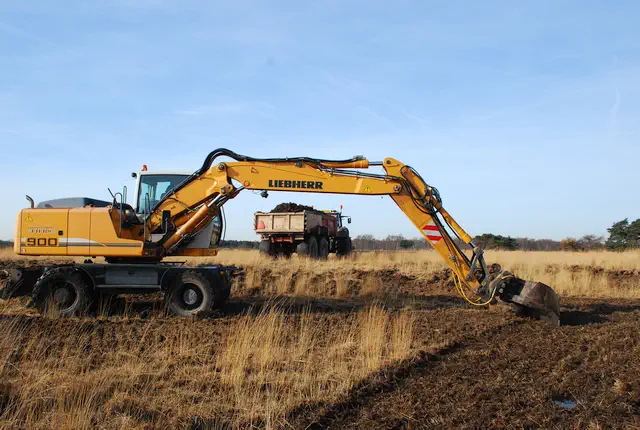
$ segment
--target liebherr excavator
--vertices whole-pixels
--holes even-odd
[[[427,184],[413,168],[391,157],[374,163],[361,156],[345,160],[328,160],[304,157],[259,159],[237,154],[227,149],[216,149],[209,154],[200,168],[193,173],[175,176],[134,174],[138,179],[136,208],[126,203],[126,190],[113,196],[112,203],[86,198],[50,200],[34,207],[33,199],[27,196],[32,206],[18,212],[14,249],[18,255],[104,257],[107,263],[78,263],[16,269],[6,274],[0,293],[3,298],[31,295],[30,304],[42,309],[53,304],[58,312],[68,315],[86,312],[98,294],[164,292],[170,310],[179,315],[200,315],[225,302],[229,295],[232,275],[237,268],[212,265],[190,267],[161,260],[170,256],[215,256],[223,227],[223,205],[244,190],[259,190],[264,197],[271,191],[351,194],[375,196],[388,195],[398,206],[450,267],[458,293],[472,305],[481,306],[500,300],[512,304],[518,313],[559,323],[559,300],[557,294],[545,284],[524,281],[507,272],[488,269],[481,249],[444,208],[438,189]],[[453,237],[471,246],[472,256],[466,256]],[[366,170],[372,167],[382,167],[385,173],[371,173]]]

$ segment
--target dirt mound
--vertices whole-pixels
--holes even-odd
[[[296,203],[290,202],[288,203],[281,203],[276,206],[270,211],[271,213],[280,212],[295,212],[312,211],[316,211],[313,207],[305,205],[298,204]]]

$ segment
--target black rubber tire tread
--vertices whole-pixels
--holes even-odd
[[[311,236],[307,239],[308,251],[308,256],[313,259],[318,259],[319,257],[319,249],[318,242],[315,236]]]
[[[351,239],[352,238],[349,237],[345,238],[341,238],[337,240],[336,247],[336,254],[339,256],[347,256],[351,253],[352,249],[352,244]]]
[[[220,309],[224,307],[228,301],[231,293],[232,279],[228,278],[216,289],[214,285],[214,295],[213,308]]]
[[[271,247],[271,243],[270,240],[266,239],[265,240],[261,240],[259,244],[259,252],[266,255],[272,255]]]
[[[61,310],[55,310],[59,315],[69,317],[69,316],[84,315],[88,313],[94,303],[94,295],[85,278],[79,271],[71,266],[63,266],[61,267],[55,267],[44,272],[34,285],[32,303],[38,310],[42,314],[46,313],[52,292],[50,287],[52,282],[59,281],[64,281],[73,285],[76,296],[76,300],[69,308]]]
[[[211,284],[203,274],[194,270],[190,270],[184,272],[174,280],[170,288],[165,295],[168,309],[174,314],[180,316],[206,316],[212,311],[216,297],[215,291]],[[199,289],[203,296],[201,305],[194,309],[187,309],[182,305],[180,299],[174,295],[180,287],[187,283],[196,285]],[[220,299],[224,295],[221,290],[219,294]]]
[[[300,256],[308,256],[309,250],[308,244],[305,242],[300,242],[296,247],[296,253]]]
[[[328,258],[329,250],[329,243],[327,238],[325,237],[321,237],[319,241],[318,247],[318,258],[322,260],[326,260]]]

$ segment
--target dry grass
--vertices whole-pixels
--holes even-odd
[[[394,272],[428,283],[434,274],[448,268],[438,255],[431,251],[405,252],[378,252],[356,253],[348,259],[331,258],[325,262],[317,262],[306,259],[291,258],[284,263],[263,258],[256,251],[222,250],[219,256],[207,262],[241,265],[247,273],[245,288],[259,290],[267,294],[284,294],[343,297],[349,294],[349,284],[357,284],[360,295],[367,296],[393,293],[393,284],[386,289],[380,284],[390,280],[381,280],[380,272]],[[497,262],[523,279],[537,280],[552,286],[561,296],[588,297],[640,298],[640,252],[587,252],[583,253],[561,252],[488,251],[485,256],[489,263]],[[271,281],[274,277],[278,279],[277,288],[273,288]],[[297,281],[295,289],[288,288],[292,279]],[[304,279],[298,277],[302,272]]]
[[[330,404],[343,398],[356,384],[395,362],[413,357],[417,351],[443,348],[487,318],[493,318],[495,324],[503,324],[510,316],[467,309],[416,311],[412,303],[430,296],[453,294],[443,271],[446,267],[435,252],[358,253],[347,259],[330,258],[326,263],[295,258],[285,261],[266,259],[254,251],[224,250],[214,259],[188,261],[193,264],[209,262],[242,266],[245,276],[234,286],[235,297],[261,296],[271,304],[210,320],[168,318],[158,311],[146,319],[127,313],[90,319],[58,319],[50,316],[42,317],[17,305],[16,301],[3,302],[0,313],[0,428],[184,428],[198,422],[208,428],[259,426],[277,429],[286,425],[292,410],[319,402]],[[640,253],[487,252],[487,261],[499,263],[524,278],[540,280],[554,287],[563,296],[639,298]],[[336,303],[358,304],[350,308],[330,308],[335,311],[319,312],[317,307],[293,308],[281,296],[310,296],[325,302],[328,309]],[[480,315],[484,318],[457,331],[459,325]],[[17,259],[10,250],[0,252],[0,259]],[[400,304],[392,308],[382,306],[382,302]]]
[[[192,417],[223,417],[227,424],[239,426],[260,422],[267,427],[280,427],[289,410],[306,403],[336,400],[360,380],[385,365],[410,356],[412,346],[413,317],[409,312],[392,313],[376,305],[349,315],[318,316],[306,310],[294,316],[277,307],[269,307],[255,315],[242,315],[214,325],[207,321],[173,319],[174,325],[158,320],[125,324],[97,320],[28,319],[0,320],[0,341],[2,394],[0,426],[4,428],[90,428],[97,425],[107,428],[126,428],[141,424],[155,426],[185,426]]]
[[[260,292],[267,295],[298,295],[322,297],[345,297],[352,294],[354,287],[362,296],[383,295],[387,296],[395,291],[392,285],[383,286],[385,280],[380,280],[380,272],[391,271],[425,282],[447,267],[438,254],[432,251],[402,252],[369,252],[355,253],[349,258],[339,259],[331,255],[328,261],[320,262],[294,256],[286,262],[264,258],[257,251],[222,249],[217,257],[204,259],[186,258],[189,264],[213,263],[242,266],[246,271],[245,283],[236,292]],[[487,262],[501,264],[503,268],[511,271],[521,278],[541,281],[553,287],[561,296],[590,297],[640,298],[640,278],[636,275],[640,270],[640,251],[618,252],[599,251],[595,252],[538,252],[516,251],[487,251],[486,258]],[[1,249],[0,259],[26,259],[17,256],[9,249]]]

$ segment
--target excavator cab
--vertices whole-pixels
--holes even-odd
[[[146,164],[141,171],[132,173],[132,177],[136,179],[135,196],[135,211],[139,220],[143,223],[146,218],[153,210],[155,206],[167,196],[177,187],[193,174],[188,171],[170,171],[166,170],[148,171]],[[197,249],[208,250],[217,248],[223,236],[223,228],[224,226],[222,214],[217,214],[204,229],[192,238],[190,243],[185,247],[190,250],[186,253],[193,252]],[[153,236],[158,238],[159,234]]]
[[[192,172],[178,171],[151,171],[143,170],[136,173],[132,173],[132,177],[136,178],[136,189],[135,193],[136,199],[136,213],[140,214],[149,213],[157,203],[161,200],[176,187],[190,176]]]

